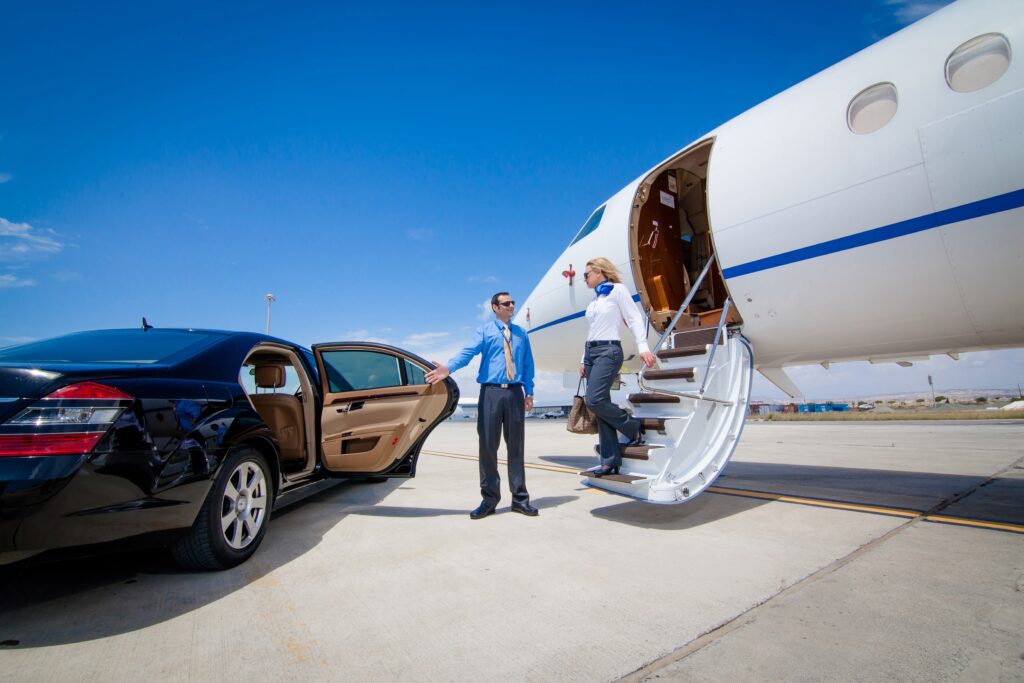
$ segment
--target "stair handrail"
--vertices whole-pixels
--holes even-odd
[[[664,343],[671,335],[677,323],[695,295],[700,285],[710,269],[711,266],[715,260],[715,254],[712,254],[696,280],[690,288],[690,290],[664,333],[651,351],[655,355]]]
[[[706,366],[699,392],[702,396],[705,390],[710,370],[721,336],[723,328],[727,320],[729,308],[730,308],[731,300],[728,296],[723,305],[722,313],[719,320],[711,350]]]
[[[703,376],[702,384],[698,393],[682,392],[662,388],[652,389],[645,383],[645,374],[648,369],[645,365],[638,374],[638,384],[641,390],[651,390],[667,394],[688,398],[732,405],[732,401],[724,400],[705,396],[704,393],[710,368],[726,321],[731,301],[727,296],[717,327],[712,349]],[[656,354],[668,338],[672,335],[676,324],[685,311],[708,272],[715,259],[716,255],[712,254],[667,328],[650,353]]]
[[[642,391],[655,391],[659,393],[729,405],[734,405],[733,401],[726,400],[705,396],[705,389],[711,366],[724,327],[726,322],[731,300],[727,297],[723,305],[722,313],[717,326],[714,341],[704,370],[701,388],[697,393],[681,392],[665,388],[653,388],[648,386],[645,381],[646,366],[642,368],[638,375],[638,384]]]

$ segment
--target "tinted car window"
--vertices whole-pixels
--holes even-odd
[[[103,330],[77,333],[7,348],[0,350],[0,362],[107,363],[148,364],[157,363],[192,349],[196,350],[224,336],[216,333],[198,332],[184,330],[130,329],[126,330]]]
[[[425,376],[425,372],[423,369],[407,360],[405,361],[406,373],[406,383],[410,385],[417,385],[426,384]]]
[[[398,358],[384,353],[362,350],[323,351],[322,357],[331,393],[353,391],[403,385]]]

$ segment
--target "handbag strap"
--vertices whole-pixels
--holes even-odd
[[[581,375],[578,385],[577,389],[576,396],[581,396],[580,392],[580,388],[582,387],[584,381],[584,377],[582,376]]]

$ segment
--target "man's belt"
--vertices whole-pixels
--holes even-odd
[[[503,384],[489,383],[481,383],[481,386],[485,386],[496,387],[504,389],[521,386],[521,383],[507,383]]]

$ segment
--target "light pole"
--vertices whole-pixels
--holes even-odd
[[[266,333],[268,336],[270,332],[271,312],[271,305],[276,299],[274,295],[270,293],[267,293],[264,298],[267,304],[267,314],[266,329]]]

